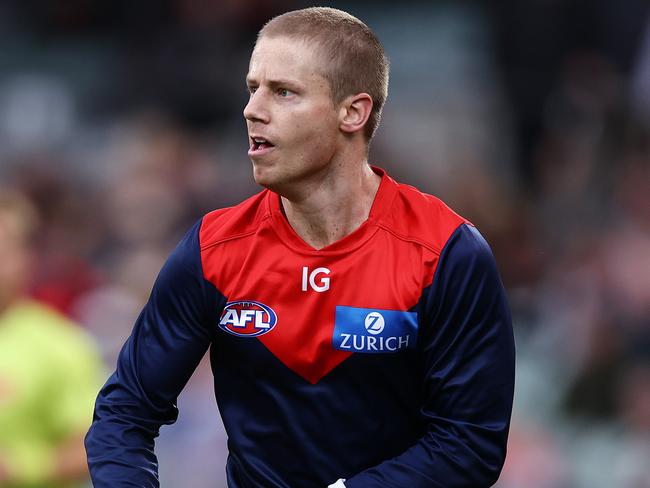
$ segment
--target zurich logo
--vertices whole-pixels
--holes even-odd
[[[389,354],[416,347],[418,328],[418,317],[416,312],[396,310],[374,309],[346,306],[336,306],[335,324],[332,342],[334,349],[356,353],[383,354]]]
[[[380,334],[384,329],[385,325],[385,321],[382,315],[378,312],[370,312],[365,318],[365,328],[367,332],[373,335]]]
[[[273,329],[277,323],[277,316],[275,312],[271,307],[256,301],[235,301],[233,302],[228,302],[224,308],[219,321],[219,327],[226,332],[241,337],[256,337],[267,333]]]

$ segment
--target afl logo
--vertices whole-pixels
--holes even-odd
[[[219,323],[219,327],[225,331],[231,334],[242,337],[254,337],[262,335],[268,332],[274,328],[277,322],[277,317],[275,312],[269,307],[259,302],[251,301],[236,301],[227,303],[222,313]]]

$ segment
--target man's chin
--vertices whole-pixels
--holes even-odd
[[[287,196],[291,194],[291,190],[294,186],[290,178],[285,175],[278,174],[269,168],[260,168],[254,165],[253,176],[256,183],[261,186],[280,195]]]
[[[266,167],[262,167],[253,163],[253,177],[256,183],[261,186],[267,188],[271,189],[274,185],[275,179],[273,173],[270,168]]]

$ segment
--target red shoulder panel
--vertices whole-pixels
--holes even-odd
[[[268,207],[266,204],[266,196],[269,190],[265,190],[232,207],[226,208],[213,211],[204,216],[201,227],[199,236],[200,246],[202,251],[207,248],[226,240],[235,239],[247,234],[254,233],[256,229],[264,219],[269,217]]]
[[[468,220],[457,214],[438,198],[421,192],[412,186],[395,183],[398,187],[397,195],[392,204],[392,208],[377,224],[400,239],[418,244],[430,252],[423,252],[423,256],[427,255],[421,264],[424,275],[421,282],[424,288],[432,283],[440,254],[450,237],[461,224],[471,224]]]

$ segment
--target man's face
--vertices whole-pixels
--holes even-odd
[[[289,192],[298,184],[308,181],[309,177],[325,169],[333,158],[341,141],[337,108],[332,101],[328,82],[321,74],[322,62],[314,48],[303,42],[285,37],[263,38],[258,41],[251,57],[247,79],[250,95],[250,99],[244,110],[248,131],[250,148],[248,153],[253,163],[255,182],[283,194]]]

